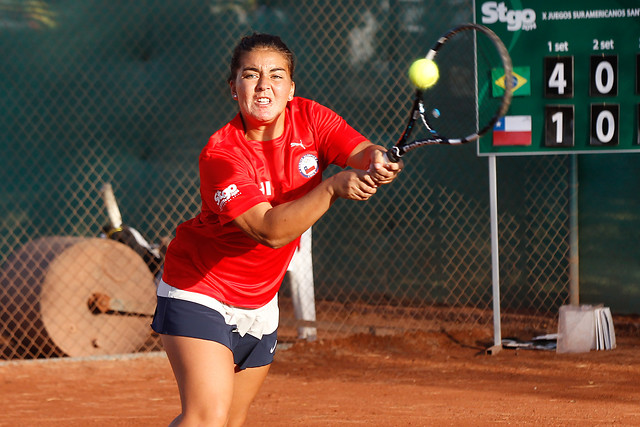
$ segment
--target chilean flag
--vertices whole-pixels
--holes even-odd
[[[493,133],[493,146],[527,146],[531,145],[532,139],[532,129],[531,116],[521,115],[516,116],[505,116],[498,120],[494,126]]]

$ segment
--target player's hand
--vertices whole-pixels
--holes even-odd
[[[329,179],[333,179],[332,186],[335,194],[341,198],[360,201],[367,200],[377,192],[377,186],[369,172],[355,169],[351,170],[341,171]]]
[[[397,162],[388,162],[383,150],[373,150],[371,154],[371,159],[369,173],[373,181],[377,185],[382,185],[391,183],[397,176],[404,166],[402,159]]]

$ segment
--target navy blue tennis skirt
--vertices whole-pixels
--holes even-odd
[[[156,332],[160,334],[198,338],[217,342],[223,344],[231,350],[234,356],[234,361],[238,370],[272,364],[277,344],[277,330],[271,334],[265,335],[260,339],[248,334],[241,336],[237,331],[236,325],[226,325],[224,318],[219,312],[201,304],[173,298],[157,297],[157,305],[151,327]]]

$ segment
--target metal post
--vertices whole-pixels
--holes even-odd
[[[574,306],[579,306],[579,251],[578,208],[578,168],[577,155],[571,155],[570,176],[570,253],[569,257],[570,279],[570,291],[569,289],[570,304]]]
[[[491,155],[488,157],[489,167],[490,212],[492,265],[492,282],[493,304],[494,336],[494,346],[486,351],[490,354],[495,354],[502,349],[500,302],[499,255],[498,232],[497,188],[496,155]]]

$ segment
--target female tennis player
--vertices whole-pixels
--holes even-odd
[[[231,61],[229,81],[231,96],[238,102],[239,114],[213,135],[199,156],[201,213],[179,226],[166,254],[163,278],[158,287],[158,301],[152,327],[159,334],[176,378],[183,411],[172,421],[171,426],[238,426],[243,424],[249,407],[265,378],[274,357],[278,320],[277,292],[302,233],[314,224],[338,198],[360,201],[369,199],[380,185],[391,183],[402,167],[402,163],[385,163],[383,156],[386,149],[370,142],[331,110],[315,102],[294,96],[294,56],[278,36],[255,34],[242,39],[235,49]],[[330,163],[349,168],[323,180],[321,174]]]

